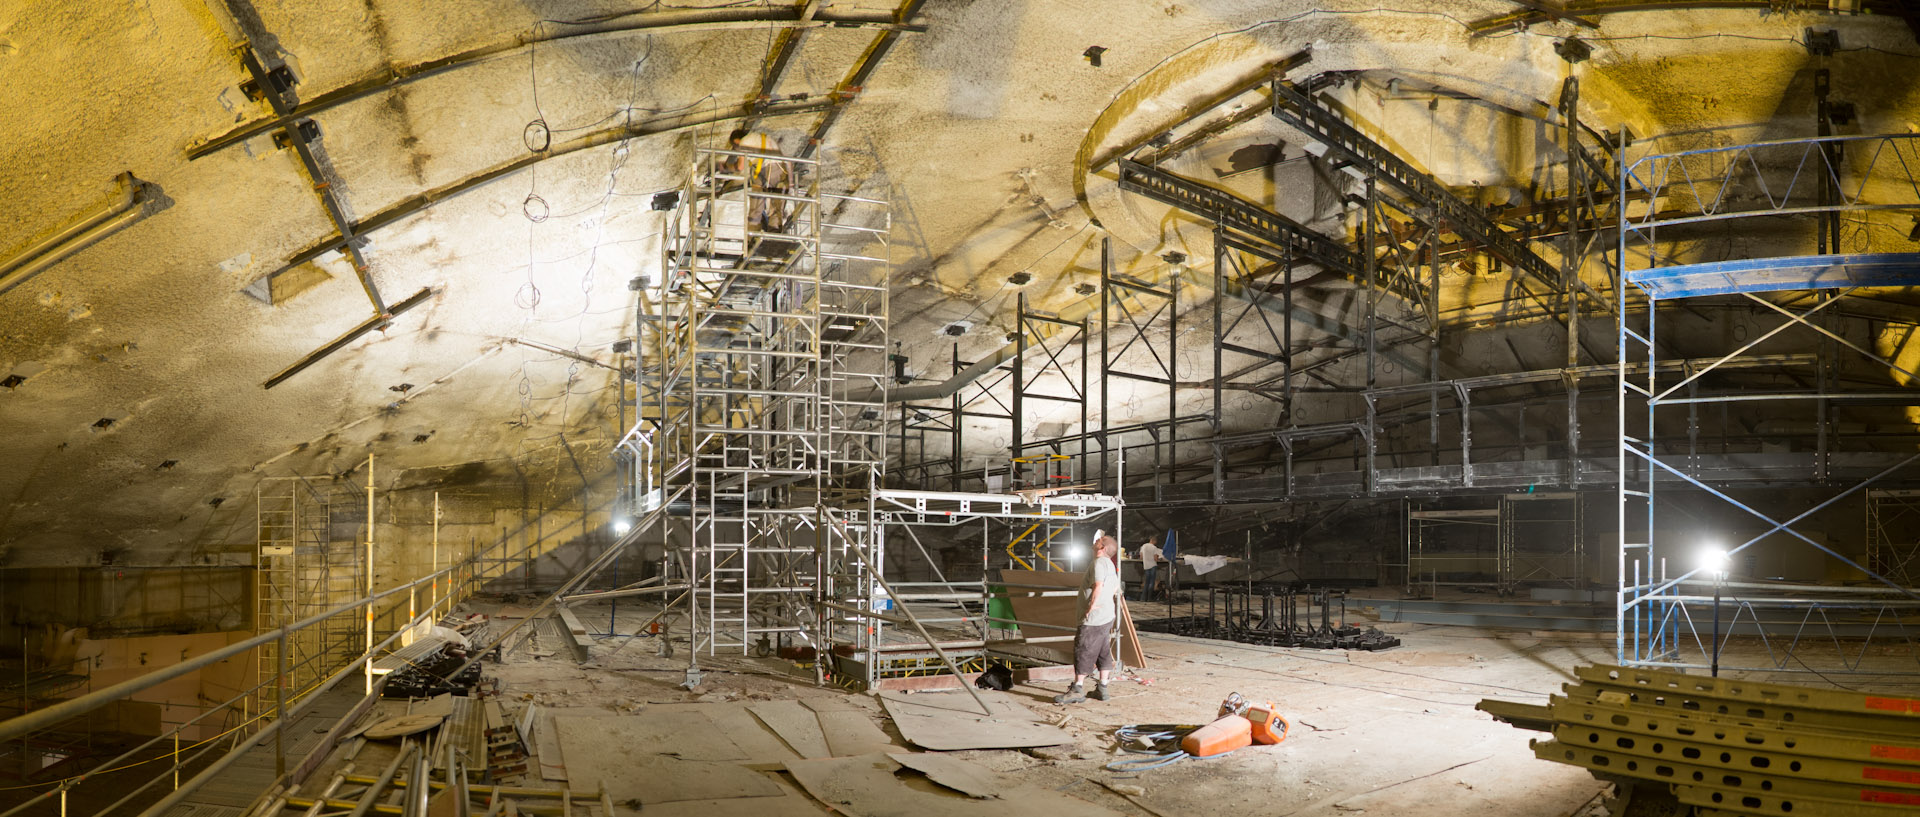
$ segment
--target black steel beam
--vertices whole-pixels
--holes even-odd
[[[804,0],[796,6],[799,10],[799,25],[781,30],[768,56],[757,93],[748,102],[756,111],[769,104],[792,59],[800,50],[808,30],[807,24],[811,23],[818,13],[823,0]],[[750,117],[744,125],[751,128],[758,117]]]
[[[709,115],[675,115],[599,131],[550,147],[547,151],[531,153],[452,183],[411,197],[388,207],[354,224],[353,235],[363,236],[396,223],[440,203],[537,164],[576,152],[632,138],[671,132],[713,123],[744,119],[755,114],[750,105]],[[347,240],[336,234],[314,243],[287,260],[275,275],[345,246]],[[761,110],[757,116],[768,117],[813,112],[834,105],[830,100],[819,99],[802,102],[780,103]]]
[[[849,74],[829,96],[837,103],[850,102],[864,91],[865,85],[899,37],[900,29],[896,27],[883,30],[861,56]],[[799,155],[803,158],[812,158],[844,110],[844,104],[835,104],[824,113],[813,129]],[[913,18],[924,4],[926,0],[906,0],[893,15],[893,22],[901,26]]]
[[[1358,167],[1420,205],[1431,208],[1461,236],[1486,248],[1490,253],[1543,284],[1558,289],[1561,272],[1520,241],[1503,231],[1484,210],[1463,200],[1445,186],[1414,167],[1334,113],[1331,109],[1285,82],[1274,83],[1274,116],[1325,146],[1339,159]]]
[[[256,55],[251,45],[243,45],[239,50],[241,61],[261,95],[269,104],[276,115],[291,122],[284,132],[286,141],[296,154],[310,180],[310,184],[342,239],[341,246],[348,254],[357,279],[372,304],[376,319],[388,315],[387,307],[371,277],[370,267],[355,240],[352,221],[335,189],[335,180],[322,163],[303,131],[304,121],[290,117],[299,101],[290,84],[281,85]]]
[[[384,314],[372,316],[327,344],[315,350],[263,382],[263,389],[270,389],[344,347],[348,344],[371,331],[384,328],[389,325],[393,316],[399,315],[424,302],[434,294],[430,288],[423,288],[412,296],[394,305]]]
[[[1338,241],[1245,199],[1202,183],[1127,159],[1119,161],[1119,184],[1121,188],[1165,203],[1266,244],[1298,261],[1314,263],[1354,279],[1364,278],[1364,261],[1361,256]]]

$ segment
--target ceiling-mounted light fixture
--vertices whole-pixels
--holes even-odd
[[[82,218],[42,240],[23,249],[17,254],[0,262],[0,293],[4,293],[94,243],[144,217],[148,208],[142,206],[152,199],[149,185],[136,179],[128,171],[116,177],[116,198],[113,203]]]

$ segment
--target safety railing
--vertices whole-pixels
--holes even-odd
[[[136,745],[81,774],[21,788],[46,788],[0,813],[0,817],[12,817],[40,804],[57,801],[63,815],[70,791],[105,774],[149,764],[161,764],[154,777],[133,788],[99,813],[112,815],[170,779],[174,790],[142,814],[160,815],[253,747],[274,739],[277,771],[284,775],[288,767],[280,725],[299,717],[324,693],[358,671],[369,695],[373,691],[374,662],[409,633],[416,633],[506,573],[503,563],[514,561],[532,562],[558,539],[572,540],[556,529],[509,552],[521,531],[510,531],[491,546],[413,580],[154,672],[0,722],[0,741],[13,740],[63,724],[162,684],[272,644],[281,646],[278,655],[286,657],[285,641],[296,634],[337,622],[339,617],[363,620],[369,625],[361,653],[335,666],[311,666],[333,655],[322,653],[297,664],[284,659],[275,676],[241,690],[222,701],[206,705],[199,714]],[[184,736],[207,723],[229,719],[214,736],[190,740]],[[225,747],[227,753],[183,783],[180,776]],[[292,689],[287,680],[302,674],[319,679],[301,689]],[[590,514],[606,509],[606,503],[583,511]],[[139,760],[158,746],[163,752]]]

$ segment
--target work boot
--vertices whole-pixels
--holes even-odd
[[[1083,702],[1087,699],[1082,685],[1075,683],[1066,692],[1054,697],[1054,702],[1064,704],[1071,704]]]
[[[1103,701],[1111,700],[1107,683],[1098,683],[1090,697],[1096,700]]]

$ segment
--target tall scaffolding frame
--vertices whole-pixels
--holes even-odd
[[[1865,505],[1868,568],[1908,587],[1920,586],[1920,542],[1920,489],[1869,489]]]
[[[835,627],[819,602],[840,599],[871,605],[858,562],[885,555],[871,503],[886,461],[882,393],[886,383],[889,207],[880,199],[822,191],[819,162],[766,152],[697,150],[687,185],[668,225],[657,297],[643,298],[640,319],[650,362],[629,444],[642,506],[667,506],[672,524],[661,527],[671,569],[685,585],[693,636],[689,673],[697,675],[698,655],[770,651],[795,641],[824,651]]]
[[[331,529],[332,497],[304,477],[268,477],[256,485],[255,631],[260,634],[288,626],[358,597],[364,566],[351,542],[334,542]],[[288,694],[295,696],[359,653],[356,623],[345,617],[332,617],[285,640]],[[279,642],[270,642],[255,651],[256,679],[265,682],[278,676],[283,663]]]
[[[1822,137],[1643,155],[1629,163],[1624,141],[1616,148],[1621,188],[1645,189],[1665,209],[1620,210],[1616,275],[1618,375],[1617,531],[1617,658],[1623,665],[1775,671],[1868,672],[1884,667],[1870,660],[1881,640],[1898,640],[1915,654],[1910,624],[1920,612],[1920,593],[1841,542],[1824,541],[1797,528],[1800,523],[1852,498],[1916,478],[1920,454],[1835,450],[1836,414],[1920,404],[1916,373],[1847,338],[1823,320],[1836,304],[1866,298],[1874,288],[1920,285],[1920,253],[1831,254],[1829,238],[1844,213],[1870,218],[1872,211],[1920,207],[1920,134]],[[1729,471],[1702,463],[1695,433],[1680,441],[1660,429],[1697,426],[1700,407],[1765,405],[1773,417],[1805,412],[1817,427],[1812,451],[1761,452],[1750,467],[1765,467],[1777,477],[1821,487],[1826,498],[1791,516],[1735,494]],[[1663,304],[1711,297],[1740,299],[1778,322],[1715,360],[1680,371],[1659,364],[1673,340],[1661,334]],[[1668,235],[1735,218],[1784,218],[1815,221],[1820,255],[1686,262]],[[1856,586],[1760,580],[1736,568],[1763,539],[1817,550],[1824,564],[1857,576]],[[1732,366],[1769,339],[1790,332],[1812,337],[1820,349],[1810,363],[1766,370],[1772,380],[1753,381]],[[1762,531],[1728,541],[1687,541],[1680,531],[1698,527],[1676,502],[1689,499],[1710,502]],[[1720,659],[1733,636],[1757,637],[1765,660],[1757,667]],[[1856,387],[1844,388],[1835,356],[1841,346],[1856,354]],[[1713,548],[1725,548],[1720,565],[1700,557]]]

